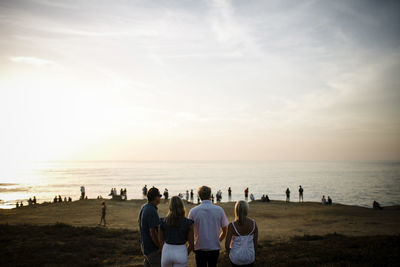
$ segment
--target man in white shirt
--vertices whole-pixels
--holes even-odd
[[[201,200],[201,204],[191,209],[188,218],[194,221],[194,228],[196,263],[197,267],[212,267],[217,266],[220,248],[220,242],[223,241],[226,235],[229,223],[224,211],[221,207],[215,205],[210,201],[211,195],[211,187],[203,186],[198,189],[198,195]]]

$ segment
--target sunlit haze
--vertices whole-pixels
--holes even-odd
[[[195,1],[74,1],[34,0],[28,1],[0,0],[0,158],[2,162],[22,160],[400,160],[400,1]]]

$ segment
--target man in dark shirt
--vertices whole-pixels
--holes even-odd
[[[139,216],[139,224],[141,235],[141,241],[142,251],[144,255],[144,267],[150,267],[161,266],[161,257],[160,246],[158,238],[158,233],[160,222],[157,210],[157,206],[160,202],[161,194],[157,188],[154,187],[148,190],[147,195],[148,203],[142,206]]]

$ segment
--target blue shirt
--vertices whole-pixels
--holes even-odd
[[[182,245],[186,243],[188,239],[188,235],[190,228],[190,226],[195,222],[192,220],[188,219],[183,216],[180,218],[180,222],[179,227],[167,225],[166,218],[162,218],[160,222],[160,228],[163,232],[164,239],[167,244],[176,245]]]
[[[144,254],[147,255],[158,250],[158,248],[153,242],[150,235],[150,229],[153,228],[157,228],[160,224],[160,220],[158,215],[157,208],[156,206],[149,202],[148,203],[142,206],[139,216],[139,224],[141,235],[141,243],[143,250]]]

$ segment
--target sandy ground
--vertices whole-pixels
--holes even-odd
[[[307,202],[303,203],[288,203],[277,201],[266,203],[256,201],[250,203],[249,217],[255,218],[259,228],[260,241],[266,240],[272,242],[286,241],[293,236],[314,235],[323,235],[335,232],[339,234],[354,236],[389,235],[400,234],[400,206],[386,207],[382,210],[375,210],[361,207],[341,205],[323,206],[318,203]],[[0,223],[17,224],[25,223],[43,225],[59,222],[70,224],[76,226],[96,226],[100,218],[101,200],[85,200],[69,203],[49,203],[8,210],[0,210]],[[140,208],[145,202],[144,200],[130,200],[125,202],[109,200],[105,200],[107,207],[107,227],[114,228],[126,228],[134,230],[138,229],[137,219]],[[224,208],[229,220],[233,220],[234,202],[217,204]],[[161,218],[166,215],[168,207],[163,201],[159,206],[159,214]],[[187,212],[195,205],[185,203]],[[190,259],[191,265],[193,261],[193,254]]]

